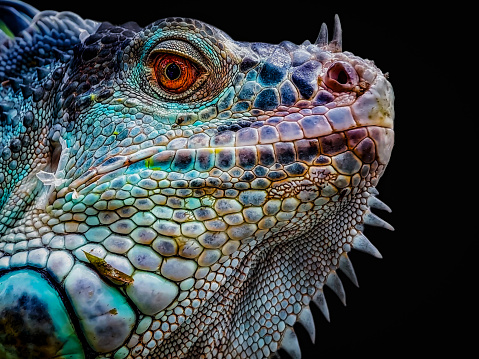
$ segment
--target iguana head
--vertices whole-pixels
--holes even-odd
[[[370,212],[370,206],[388,209],[378,200],[374,189],[390,158],[393,141],[393,93],[389,81],[373,63],[341,50],[341,27],[337,17],[332,41],[328,40],[327,28],[324,24],[316,42],[270,44],[237,42],[216,28],[196,20],[181,18],[162,19],[144,28],[132,23],[117,26],[86,21],[70,13],[43,12],[36,15],[29,27],[16,38],[5,42],[0,53],[0,77],[3,82],[1,171],[3,196],[0,268],[27,277],[31,267],[42,274],[38,286],[52,287],[62,301],[86,353],[115,353],[113,357],[219,357],[268,357],[282,345],[293,357],[299,354],[292,326],[298,320],[311,330],[310,300],[316,301],[325,311],[322,285],[330,285],[342,299],[344,294],[336,270],[340,267],[356,281],[347,253],[354,247],[380,257],[378,250],[362,235],[363,223],[391,227]],[[78,342],[70,352],[82,353]]]

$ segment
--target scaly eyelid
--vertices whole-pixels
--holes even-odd
[[[150,52],[149,59],[153,60],[159,55],[166,53],[168,53],[183,57],[192,62],[201,73],[209,73],[207,63],[205,58],[195,47],[188,43],[184,41],[180,40],[174,40],[170,39],[161,42],[155,46],[155,48]]]

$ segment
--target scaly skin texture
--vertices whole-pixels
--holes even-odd
[[[0,148],[0,356],[8,358],[49,357],[98,358],[269,358],[282,348],[296,359],[302,355],[292,325],[299,321],[314,338],[314,325],[309,305],[313,300],[328,317],[323,288],[327,284],[344,302],[344,290],[336,272],[339,268],[356,283],[348,253],[353,248],[381,257],[377,250],[363,234],[364,223],[393,229],[371,212],[370,208],[390,209],[376,198],[375,187],[390,158],[393,142],[393,92],[388,80],[373,63],[341,50],[341,32],[338,18],[331,43],[324,25],[316,42],[271,44],[238,42],[212,26],[193,19],[167,18],[140,29],[134,22],[119,26],[82,19],[71,12],[38,11],[20,2],[0,1],[0,7],[17,11],[2,27],[0,42],[0,126],[2,142]],[[164,79],[176,80],[186,73],[192,75],[173,89]],[[175,67],[166,67],[175,58]]]

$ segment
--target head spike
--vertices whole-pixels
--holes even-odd
[[[336,14],[334,18],[334,24],[333,35],[332,39],[330,43],[330,47],[333,52],[341,52],[342,50],[342,31],[341,24],[339,18],[340,17]]]
[[[322,23],[319,34],[315,42],[316,45],[321,47],[326,46],[327,46],[328,42],[328,29],[326,24],[324,23]]]

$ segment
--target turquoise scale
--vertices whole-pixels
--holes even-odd
[[[39,358],[59,358],[80,359],[85,358],[81,343],[77,335],[64,304],[56,291],[49,282],[38,273],[29,269],[24,269],[5,274],[0,279],[0,353],[5,353],[5,358],[12,359]]]

